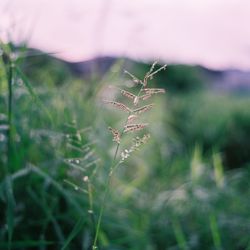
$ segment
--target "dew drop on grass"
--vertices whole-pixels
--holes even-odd
[[[80,164],[80,160],[78,159],[69,159],[68,162],[72,164]]]
[[[83,179],[84,182],[87,182],[89,180],[88,176],[84,176]]]

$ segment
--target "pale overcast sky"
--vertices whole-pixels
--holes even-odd
[[[137,59],[159,59],[167,62],[201,64],[208,67],[217,68],[237,68],[250,70],[250,0],[244,0],[10,0],[0,0],[0,36],[5,37],[6,26],[11,31],[12,39],[17,40],[27,39],[30,46],[50,52],[56,52],[58,57],[71,61],[82,61],[96,56],[105,55],[128,56]]]

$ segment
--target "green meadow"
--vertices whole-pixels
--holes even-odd
[[[147,86],[166,89],[166,93],[153,97],[154,107],[143,115],[142,119],[149,123],[145,130],[151,138],[115,169],[110,180],[97,240],[97,249],[118,250],[176,250],[181,249],[250,250],[250,101],[249,94],[230,91],[220,91],[201,78],[198,66],[171,65],[151,78]],[[135,79],[123,71],[126,70],[141,79],[150,68],[151,64],[132,62],[128,68],[122,59],[117,59],[107,71],[101,73],[95,72],[87,76],[75,74],[67,64],[43,53],[28,50],[24,47],[16,48],[9,44],[1,44],[0,56],[0,249],[37,249],[41,250],[54,249],[92,249],[100,211],[102,206],[113,157],[116,149],[116,145],[108,128],[121,127],[124,121],[123,112],[104,104],[102,100],[108,98],[122,100],[114,89],[130,86]],[[126,149],[135,135],[131,132],[121,143],[117,157]]]

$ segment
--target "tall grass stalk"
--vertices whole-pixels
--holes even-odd
[[[11,249],[11,245],[13,230],[13,220],[14,214],[13,216],[14,208],[14,203],[13,203],[11,198],[13,193],[13,188],[11,178],[9,178],[9,173],[11,170],[11,166],[12,146],[12,107],[13,91],[12,86],[13,72],[12,63],[10,58],[8,58],[8,63],[7,61],[8,69],[7,67],[8,73],[8,124],[7,143],[7,181],[6,185],[8,200],[7,204],[8,232],[8,249]]]
[[[121,141],[123,137],[126,132],[133,132],[144,128],[144,124],[130,124],[130,117],[134,116],[133,119],[137,117],[135,114],[139,114],[142,112],[147,111],[153,106],[147,105],[133,110],[129,108],[124,104],[113,101],[105,101],[104,102],[111,105],[120,110],[122,110],[128,113],[123,127],[122,128],[121,132],[113,128],[109,128],[113,135],[113,140],[117,143],[112,162],[110,166],[108,175],[106,180],[104,194],[99,213],[97,221],[96,229],[93,243],[92,248],[94,250],[98,249],[98,239],[100,232],[101,224],[105,207],[106,205],[107,199],[110,189],[111,180],[115,170],[129,155],[132,151],[137,149],[132,146],[129,150],[125,150],[125,154],[123,155],[121,160],[117,162],[118,154],[120,150],[121,145]],[[132,99],[134,106],[137,106],[140,100],[145,100],[152,96],[152,95],[166,92],[162,89],[145,88],[147,87],[148,80],[151,80],[155,74],[162,70],[166,69],[166,65],[154,71],[155,66],[156,62],[150,67],[150,69],[146,74],[143,80],[139,79],[130,73],[126,71],[124,72],[131,77],[135,85],[139,84],[141,85],[136,95],[135,95],[128,91],[118,88],[123,96],[127,97],[128,99]],[[145,95],[141,95],[144,90]]]
[[[8,85],[7,88],[8,89],[7,106],[8,109],[7,114],[8,119],[7,122],[8,126],[7,135],[7,163],[5,167],[5,188],[7,208],[6,211],[6,215],[8,230],[7,229],[8,235],[8,249],[11,249],[11,245],[13,233],[14,221],[14,211],[15,201],[13,191],[13,185],[11,176],[12,164],[11,160],[12,160],[13,155],[12,144],[13,144],[12,139],[12,134],[13,128],[12,128],[13,106],[13,65],[11,57],[11,50],[8,45],[4,51],[4,47],[3,49],[3,61],[5,65],[6,76]]]

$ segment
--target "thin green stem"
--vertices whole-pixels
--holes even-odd
[[[114,164],[117,157],[120,145],[120,143],[118,143],[116,148],[114,156],[110,169],[108,177],[106,182],[105,187],[104,195],[101,207],[99,214],[97,223],[95,236],[94,241],[92,248],[93,250],[97,249],[97,242],[100,229],[100,227],[104,210],[108,193],[109,191],[111,178],[113,173],[113,169],[115,166]]]
[[[88,179],[88,192],[89,208],[88,213],[90,214],[91,222],[93,227],[92,228],[94,234],[95,231],[95,219],[93,211],[93,201],[92,188],[91,183]]]
[[[10,57],[11,56],[7,55],[7,64],[6,62],[7,69],[8,91],[8,122],[7,143],[7,157],[6,178],[6,185],[7,207],[6,215],[8,227],[8,249],[10,250],[11,249],[11,245],[13,230],[13,216],[14,202],[13,191],[12,182],[10,177],[9,174],[11,171],[12,166],[11,166],[12,150],[12,106],[13,92],[12,88],[13,72],[12,62]]]
[[[97,249],[97,242],[100,229],[101,222],[102,220],[103,212],[105,207],[107,195],[109,191],[110,182],[111,178],[111,175],[109,175],[107,181],[105,188],[104,195],[101,207],[99,214],[97,223],[95,236],[94,241],[92,248],[93,250]]]
[[[8,154],[7,152],[8,158],[8,169],[10,169],[11,150],[12,132],[12,97],[13,99],[12,83],[13,73],[12,64],[11,60],[8,58],[8,94],[8,128],[8,141],[7,148]]]

